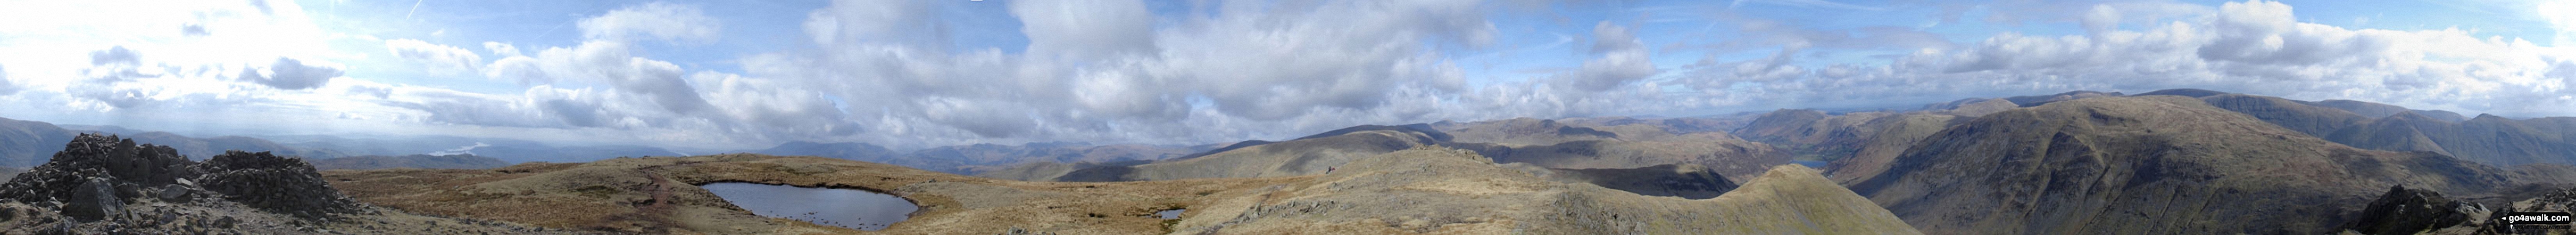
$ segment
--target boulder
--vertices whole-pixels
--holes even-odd
[[[97,221],[111,216],[122,215],[124,211],[123,202],[115,196],[111,185],[113,183],[103,178],[92,177],[75,187],[63,208],[62,213],[69,216],[85,221]]]
[[[162,187],[155,193],[155,197],[166,202],[177,202],[182,203],[189,202],[192,198],[191,191],[186,187],[179,185],[171,185]]]

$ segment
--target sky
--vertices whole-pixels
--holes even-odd
[[[900,149],[962,144],[1052,142],[1195,144],[1290,138],[1354,125],[1595,116],[1692,116],[1792,108],[1907,108],[1965,98],[2047,94],[2077,90],[2140,92],[2171,88],[2198,88],[2308,100],[2347,99],[2511,117],[2576,116],[2576,5],[2576,1],[2070,1],[1750,0],[1726,1],[1370,1],[470,1],[46,1],[0,0],[0,80],[0,117],[80,125],[107,125],[199,135],[436,135],[528,139],[564,145],[627,144],[690,150],[756,149],[791,141],[874,143]]]

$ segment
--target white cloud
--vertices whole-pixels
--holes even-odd
[[[446,74],[478,70],[482,61],[481,56],[461,48],[450,46],[434,44],[423,41],[411,39],[394,39],[385,41],[385,45],[393,55],[427,67],[434,72]]]
[[[1012,15],[1019,17],[1024,25],[1023,30],[1030,39],[1029,51],[1033,54],[1061,54],[1079,59],[1085,59],[1114,54],[1151,54],[1155,48],[1152,31],[1155,17],[1147,10],[1142,2],[1134,0],[1099,0],[1095,1],[1016,1],[1009,3]]]
[[[316,88],[326,84],[330,79],[340,77],[345,73],[340,65],[316,61],[311,62],[290,58],[281,57],[264,69],[256,70],[244,69],[236,79],[242,81],[256,83],[280,89],[296,90]]]
[[[677,42],[705,43],[717,40],[721,31],[721,24],[715,19],[706,15],[696,6],[681,5],[662,2],[652,2],[611,11],[603,15],[582,20],[577,23],[585,38],[618,41],[630,41],[650,39]]]
[[[780,86],[811,88],[848,106],[839,110],[867,132],[853,138],[887,144],[910,145],[1049,140],[1174,143],[1308,133],[1326,129],[1424,118],[1465,86],[1463,72],[1440,54],[1443,46],[1472,48],[1491,43],[1494,31],[1478,3],[1465,1],[1230,3],[1208,5],[1206,17],[1156,18],[1136,2],[1015,2],[1009,7],[1031,40],[1025,54],[982,48],[953,48],[943,28],[960,27],[938,20],[945,11],[938,3],[842,1],[810,14],[804,28],[821,49],[767,54],[741,60],[750,77],[781,79]],[[779,109],[770,113],[807,113],[787,110],[824,110],[819,100],[802,105],[816,108]],[[762,98],[711,98],[714,103],[731,103]],[[751,111],[728,108],[739,117],[757,117]],[[704,85],[715,79],[693,79]]]
[[[495,56],[498,57],[513,57],[522,56],[521,51],[511,44],[496,42],[484,42],[483,46]]]
[[[2545,19],[2556,31],[2551,46],[2560,47],[2567,47],[2576,46],[2576,0],[2559,0],[2555,1],[2544,1],[2537,4],[2535,8],[2539,16]]]
[[[2576,114],[2576,103],[2554,98],[2570,94],[2567,76],[2549,74],[2557,64],[2575,58],[2562,49],[2537,46],[2522,40],[2477,37],[2464,30],[2406,31],[2344,28],[2298,21],[2287,4],[2257,1],[2224,4],[2207,16],[2181,18],[2202,19],[2146,25],[2137,31],[2119,30],[2067,36],[2036,36],[2005,32],[1963,48],[1951,50],[1926,49],[1896,59],[1889,65],[1830,70],[1820,69],[1777,70],[1780,58],[1695,64],[1685,73],[1693,88],[1707,94],[1755,93],[1764,97],[1716,97],[1720,103],[1759,104],[1790,102],[1837,105],[1890,105],[1963,96],[1995,96],[2050,93],[2076,89],[2141,91],[2170,88],[2204,88],[2305,99],[2349,99],[2378,101],[2423,108],[2438,108],[2523,116]],[[1825,72],[1838,70],[1841,76],[1827,76]]]
[[[1627,28],[1605,21],[1595,25],[1595,43],[1590,49],[1599,57],[1585,62],[1575,73],[1559,75],[1570,79],[1574,88],[1584,91],[1601,91],[1616,88],[1625,84],[1652,76],[1660,72],[1649,58],[1644,44]]]

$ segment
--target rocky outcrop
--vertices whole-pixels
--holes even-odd
[[[189,167],[195,164],[166,146],[150,145],[136,145],[132,140],[100,135],[82,134],[69,143],[49,161],[15,177],[5,184],[0,184],[0,198],[26,202],[53,201],[70,198],[94,177],[112,183],[111,188],[121,189],[158,187],[175,183],[178,179],[196,177],[196,172]],[[127,192],[119,189],[115,195],[125,198],[139,196],[140,192]]]
[[[300,159],[276,156],[266,152],[254,153],[232,151],[214,157],[197,167],[205,174],[199,179],[205,189],[223,194],[226,199],[271,212],[313,218],[355,211],[359,204],[329,187],[309,164]]]
[[[329,188],[311,167],[299,159],[275,156],[268,153],[229,152],[202,163],[191,161],[167,146],[136,144],[133,140],[103,135],[83,134],[78,136],[50,161],[0,185],[0,198],[18,202],[56,202],[63,205],[65,214],[79,218],[93,220],[117,215],[125,203],[143,200],[184,201],[201,191],[211,190],[232,201],[277,213],[313,218],[355,211],[359,205]]]
[[[2380,235],[2399,234],[2413,234],[2461,225],[2489,212],[2485,206],[2473,203],[2452,200],[2432,191],[2419,189],[2409,189],[2402,186],[2393,186],[2389,191],[2373,201],[2349,223],[2341,227],[2346,230],[2364,234]]]

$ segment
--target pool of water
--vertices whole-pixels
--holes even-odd
[[[746,183],[714,183],[701,186],[737,206],[761,216],[793,219],[825,225],[872,231],[883,229],[890,224],[908,219],[908,214],[920,209],[917,205],[895,196],[853,189],[810,188]]]
[[[1792,162],[1795,164],[1799,164],[1811,168],[1822,169],[1828,163],[1824,161],[1804,160],[1793,160]]]
[[[1186,209],[1173,209],[1169,210],[1165,210],[1154,213],[1160,219],[1178,219],[1182,213],[1186,212]]]

